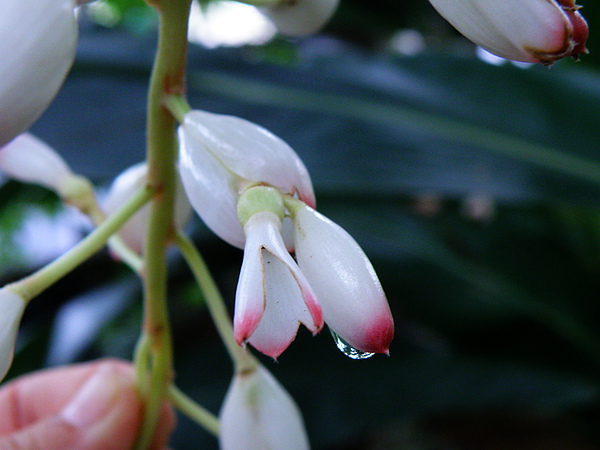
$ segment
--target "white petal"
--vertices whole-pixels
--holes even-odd
[[[220,426],[219,441],[221,450],[263,450],[267,449],[278,450],[302,450],[310,448],[300,411],[291,397],[270,373],[260,365],[256,370],[250,373],[240,373],[235,376],[226,395],[220,414]]]
[[[261,321],[248,340],[251,345],[264,354],[276,358],[289,346],[296,336],[300,323],[304,323],[314,333],[319,332],[319,327],[315,326],[314,321],[303,299],[298,283],[286,265],[268,251],[263,250],[263,266],[265,270],[266,306]]]
[[[261,8],[261,11],[272,20],[281,34],[292,37],[300,37],[316,33],[326,24],[333,15],[338,5],[339,0],[296,0],[294,1],[284,0],[273,6]]]
[[[565,12],[556,0],[430,0],[431,4],[459,31],[475,43],[492,53],[513,60],[527,62],[549,62],[576,53],[585,52],[585,40],[587,36],[587,26],[581,16],[574,11]],[[581,34],[585,27],[585,37]]]
[[[234,321],[234,334],[238,342],[248,341],[259,351],[276,358],[288,347],[295,337],[301,322],[312,332],[317,333],[322,328],[323,322],[321,310],[311,287],[293,259],[286,249],[280,233],[281,225],[278,217],[268,211],[252,215],[246,224],[247,239],[241,273],[236,294],[236,303]]]
[[[61,182],[73,175],[67,164],[58,153],[44,142],[29,133],[23,133],[0,149],[0,170],[9,177],[22,182],[38,184],[60,193]]]
[[[376,274],[369,260],[353,238],[339,226],[309,207],[303,207],[295,211],[295,242],[298,264],[313,288],[322,307],[324,320],[337,334],[354,347],[364,352],[387,353],[393,334],[394,325],[388,303]]]
[[[0,381],[5,377],[12,363],[17,335],[20,322],[26,305],[24,300],[19,296],[3,288],[0,292]]]
[[[179,170],[185,191],[192,206],[207,226],[222,239],[230,244],[239,248],[244,248],[245,238],[243,229],[239,222],[236,207],[240,180],[213,156],[207,149],[202,140],[196,138],[193,126],[179,126],[179,139],[180,153]]]
[[[73,62],[76,47],[78,30],[74,12],[75,4],[73,0],[21,0],[3,2],[0,17],[0,82],[0,147],[30,127],[47,107],[56,94]]]
[[[185,115],[184,126],[189,141],[194,140],[200,143],[225,167],[240,178],[248,181],[268,184],[287,194],[297,194],[307,204],[314,205],[315,201],[311,180],[303,163],[291,147],[281,139],[259,125],[237,117],[210,113],[196,110]],[[200,145],[196,151],[203,150]]]
[[[245,343],[256,329],[264,313],[266,296],[265,289],[265,283],[262,258],[263,254],[261,237],[258,233],[250,232],[246,244],[241,270],[236,292],[234,315],[234,336],[239,345]]]

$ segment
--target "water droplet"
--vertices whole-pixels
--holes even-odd
[[[364,352],[353,347],[347,342],[338,335],[332,330],[330,329],[332,335],[335,343],[339,350],[344,354],[350,358],[358,360],[362,359],[366,359],[372,357],[375,353]]]

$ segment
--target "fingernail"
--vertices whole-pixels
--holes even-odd
[[[100,421],[108,412],[110,408],[117,401],[118,388],[121,384],[120,380],[121,376],[114,366],[104,364],[100,366],[97,370],[82,387],[67,406],[62,410],[62,416],[66,421],[79,428],[86,428]]]

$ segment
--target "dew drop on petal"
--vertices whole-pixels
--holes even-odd
[[[353,347],[347,342],[338,335],[332,330],[330,329],[333,338],[336,345],[341,352],[345,355],[352,359],[358,360],[365,359],[372,357],[375,353],[365,352],[357,349]]]

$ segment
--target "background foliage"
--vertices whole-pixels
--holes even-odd
[[[600,54],[595,54],[600,6],[588,0],[583,11],[591,26],[590,53],[578,64],[565,60],[550,68],[489,65],[475,58],[474,48],[439,17],[426,1],[413,2],[345,0],[322,36],[296,41],[277,39],[260,47],[207,49],[190,47],[189,98],[195,108],[238,115],[263,125],[287,140],[305,161],[313,177],[321,211],[346,228],[370,255],[389,297],[398,329],[390,356],[352,362],[337,351],[326,331],[313,339],[304,329],[278,362],[263,360],[301,405],[315,449],[457,448],[461,449],[600,448],[599,419],[600,330],[598,326],[600,274],[600,161],[597,126],[600,121]],[[101,188],[126,167],[144,158],[145,89],[155,44],[153,13],[140,0],[110,1],[116,13],[103,26],[82,18],[82,33],[76,63],[60,95],[32,130],[62,153],[74,169],[93,178]],[[135,276],[103,252],[34,301],[27,312],[11,377],[44,366],[110,355],[129,358],[139,329],[141,288]],[[204,308],[202,298],[179,256],[173,253],[170,284],[176,347],[177,383],[216,413],[230,379],[232,369]],[[0,276],[4,282],[23,275],[51,257],[26,250],[38,239],[67,242],[81,236],[87,226],[62,209],[53,195],[39,188],[6,182],[0,187]],[[232,300],[242,253],[219,241],[197,220],[189,227],[228,300]],[[215,448],[213,438],[182,419],[172,444],[174,448]],[[410,56],[395,53],[389,43],[399,30],[420,30],[426,44],[423,52]]]

